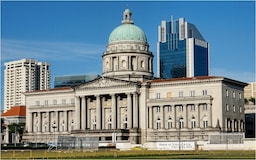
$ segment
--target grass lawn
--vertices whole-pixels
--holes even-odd
[[[62,150],[47,152],[47,150],[14,150],[1,150],[1,159],[255,159],[255,151],[243,151],[245,150],[237,151],[230,151],[232,150],[226,151],[150,151],[152,150],[144,151],[106,151],[88,152],[84,151],[66,150]]]

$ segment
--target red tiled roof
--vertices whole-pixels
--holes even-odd
[[[58,87],[60,88],[55,88],[43,90],[30,91],[26,93],[40,92],[49,91],[65,90],[72,89],[70,88],[72,87]]]
[[[182,78],[178,78],[168,79],[161,79],[149,81],[148,83],[153,83],[162,82],[177,81],[186,80],[201,79],[209,79],[214,78],[218,78],[220,77],[212,76],[202,76],[198,77],[193,77],[185,78],[187,77]]]
[[[26,107],[24,106],[15,106],[13,107],[9,110],[1,115],[2,116],[26,116]]]

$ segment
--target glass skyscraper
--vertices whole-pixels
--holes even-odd
[[[165,79],[174,78],[188,77],[205,76],[209,76],[209,45],[197,29],[196,26],[188,22],[185,22],[185,18],[180,18],[177,20],[173,20],[173,19],[169,22],[163,20],[160,27],[159,25],[158,32],[157,57],[157,63],[158,77]]]

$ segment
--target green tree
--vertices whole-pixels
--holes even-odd
[[[1,133],[3,133],[3,132],[6,128],[4,125],[4,120],[5,119],[1,118]]]
[[[255,99],[256,98],[252,97],[248,100],[251,102],[255,105]]]
[[[249,103],[247,98],[245,98],[244,101],[245,104],[248,104]]]
[[[20,135],[19,138],[20,136],[20,140],[22,140],[23,133],[25,125],[25,123],[17,123],[19,124],[14,123],[10,125],[8,125],[9,134],[10,133],[15,133],[16,130],[16,133]]]

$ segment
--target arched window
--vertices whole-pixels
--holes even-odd
[[[141,61],[141,68],[145,68],[145,62],[143,61]]]
[[[207,128],[208,126],[208,119],[209,118],[205,117],[203,119],[203,128]]]
[[[126,68],[126,61],[124,60],[122,60],[121,63],[122,68]]]
[[[47,132],[47,122],[45,120],[44,127],[44,132]]]
[[[179,120],[179,128],[184,128],[184,119],[181,117]]]
[[[71,126],[71,131],[74,130],[74,121],[72,119]]]
[[[171,129],[172,127],[172,118],[169,117],[168,122],[168,129]]]
[[[235,118],[234,123],[234,131],[237,132],[238,130],[238,122]]]
[[[160,129],[161,127],[161,121],[159,117],[158,118],[156,122],[156,129]]]
[[[111,115],[108,119],[108,129],[111,129],[112,127],[112,119]]]
[[[109,63],[110,62],[106,61],[106,70],[109,70]]]
[[[36,125],[36,131],[34,132],[38,132],[38,123],[37,121],[35,127]]]
[[[244,124],[242,120],[240,122],[240,129],[243,133],[244,129]]]
[[[62,131],[64,131],[65,125],[64,121],[63,119],[62,126]]]
[[[195,117],[192,117],[191,122],[191,128],[195,128],[196,124],[196,120]]]
[[[96,128],[96,115],[92,121],[92,127],[94,131]]]
[[[127,115],[125,115],[125,117],[123,119],[123,129],[127,129]]]

